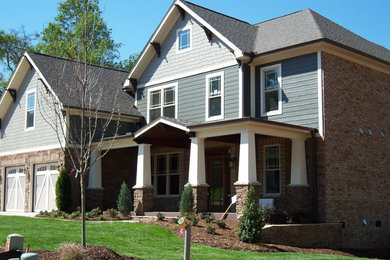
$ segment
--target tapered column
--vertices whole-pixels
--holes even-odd
[[[291,166],[291,180],[290,185],[293,186],[306,186],[308,185],[307,180],[306,159],[305,148],[305,137],[299,137],[297,138],[291,139],[292,143]]]
[[[137,184],[133,187],[134,191],[134,209],[137,215],[143,215],[145,211],[151,211],[153,208],[153,196],[154,190],[151,184],[151,153],[150,149],[151,145],[149,144],[140,144],[138,147],[137,168],[136,183]]]
[[[255,133],[248,131],[244,131],[246,132],[241,133],[240,142],[239,162],[238,177],[238,181],[234,184],[238,185],[259,184],[257,180],[256,159],[256,154]]]
[[[202,138],[191,138],[190,158],[189,167],[189,174],[188,183],[193,186],[194,203],[195,211],[198,212],[203,212],[207,211],[208,199],[208,185],[206,182],[205,157],[205,147],[204,142],[206,141]]]

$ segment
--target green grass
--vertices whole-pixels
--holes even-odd
[[[121,254],[138,257],[142,259],[183,259],[183,252],[184,242],[173,234],[169,229],[158,226],[134,223],[116,222],[112,223],[106,222],[87,222],[86,228],[87,243],[95,245],[103,245],[108,247]],[[7,235],[14,233],[23,235],[25,239],[24,244],[26,248],[29,243],[31,249],[57,250],[62,243],[69,242],[81,243],[81,226],[80,222],[74,221],[66,221],[54,219],[42,219],[8,216],[0,216],[0,247],[5,247]],[[354,259],[347,257],[315,254],[287,253],[260,253],[219,249],[197,244],[191,244],[191,259],[304,259]]]

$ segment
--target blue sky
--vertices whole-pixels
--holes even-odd
[[[328,18],[367,39],[390,49],[390,0],[283,0],[192,0],[191,2],[251,23],[255,23],[270,19],[304,9],[310,8]],[[100,7],[103,12],[103,16],[112,32],[112,36],[115,42],[124,44],[120,49],[121,59],[127,58],[130,54],[141,51],[171,5],[174,0],[100,0]],[[17,0],[9,1],[1,0],[0,29],[7,31],[13,28],[20,28],[23,24],[28,33],[41,32],[49,22],[54,20],[57,13],[57,0]]]

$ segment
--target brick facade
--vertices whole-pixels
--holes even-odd
[[[355,247],[359,248],[372,247],[390,247],[390,186],[390,134],[389,130],[390,114],[390,75],[380,72],[326,53],[322,53],[322,62],[324,89],[325,132],[324,141],[319,140],[318,149],[318,204],[320,221],[327,222],[345,222],[344,241],[344,247]]]

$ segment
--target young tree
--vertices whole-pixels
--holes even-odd
[[[56,198],[56,202],[57,208],[61,211],[67,211],[70,209],[72,201],[71,198],[71,183],[70,178],[68,172],[64,167],[60,171],[56,184],[55,188]]]
[[[117,207],[119,212],[124,215],[129,215],[133,208],[133,201],[131,191],[128,187],[126,183],[123,181],[117,201]]]
[[[45,53],[71,59],[75,61],[59,59],[48,66],[55,78],[52,88],[56,88],[61,95],[47,95],[44,88],[40,96],[46,97],[45,103],[51,106],[39,106],[42,115],[57,133],[60,144],[72,163],[73,172],[80,177],[81,208],[82,222],[82,246],[86,245],[85,215],[86,177],[94,163],[106,154],[114,140],[119,128],[121,109],[117,102],[120,86],[112,86],[111,82],[104,84],[104,74],[108,70],[91,64],[105,65],[113,63],[116,57],[117,45],[111,39],[110,31],[101,17],[101,12],[98,7],[98,0],[68,0],[59,4],[59,12],[54,23],[50,23],[43,33],[42,41],[37,47]],[[102,151],[103,144],[108,142],[110,144]],[[116,71],[119,78],[124,72]]]

